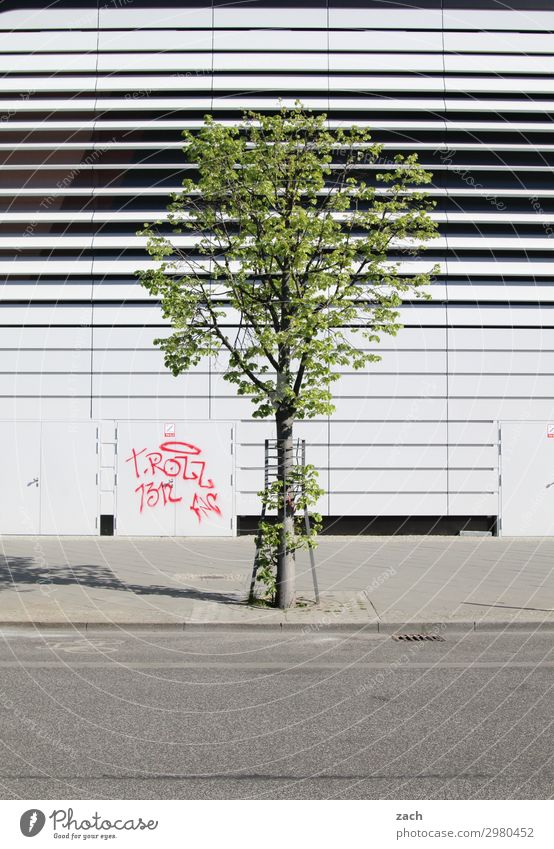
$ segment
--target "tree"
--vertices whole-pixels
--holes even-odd
[[[436,230],[428,212],[433,205],[420,187],[432,180],[413,154],[383,162],[381,145],[373,143],[366,128],[330,129],[325,115],[315,115],[299,105],[272,115],[247,113],[239,126],[224,126],[207,116],[199,133],[184,132],[186,157],[195,170],[168,205],[169,228],[159,221],[140,232],[148,236],[147,248],[155,267],[139,273],[142,284],[161,301],[161,308],[174,329],[169,337],[155,341],[165,352],[165,364],[176,377],[207,356],[227,355],[224,378],[235,385],[239,395],[251,396],[254,417],[275,419],[281,492],[277,507],[277,605],[284,608],[295,604],[294,569],[293,427],[296,421],[334,412],[332,388],[342,366],[359,369],[381,358],[373,351],[354,345],[353,332],[370,344],[398,331],[398,307],[405,298],[424,297],[432,272],[416,268],[403,272],[401,259],[416,256]],[[170,235],[187,232],[193,236],[188,248]]]

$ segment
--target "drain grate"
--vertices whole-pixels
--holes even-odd
[[[398,634],[392,635],[394,640],[399,641],[445,641],[445,639],[442,635],[425,633],[424,634],[418,633],[413,634]]]

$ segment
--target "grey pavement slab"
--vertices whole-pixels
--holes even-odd
[[[315,605],[308,556],[302,553],[297,560],[298,593],[305,605],[286,612],[246,605],[254,551],[253,537],[229,539],[64,537],[3,537],[0,543],[0,623],[20,623],[106,625],[115,624],[256,626],[260,625],[383,628],[390,625],[443,623],[449,627],[506,624],[554,625],[554,538],[369,537],[322,537],[316,555],[321,601]]]

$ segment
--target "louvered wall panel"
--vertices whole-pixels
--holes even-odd
[[[269,111],[298,97],[314,109],[329,112],[331,127],[353,122],[372,127],[387,156],[416,149],[435,177],[431,188],[442,233],[428,258],[442,266],[429,302],[404,305],[400,315],[407,329],[382,343],[383,361],[361,373],[344,372],[336,385],[337,413],[331,418],[298,424],[298,435],[307,439],[328,491],[320,507],[330,515],[495,515],[498,508],[498,418],[554,418],[551,387],[554,374],[554,311],[552,257],[554,214],[552,113],[554,109],[554,14],[545,3],[448,2],[401,2],[221,3],[162,3],[4,3],[0,15],[0,320],[0,417],[101,418],[108,434],[110,420],[121,418],[215,418],[239,420],[237,513],[256,513],[265,438],[273,435],[271,423],[252,421],[250,401],[234,396],[231,385],[221,379],[224,361],[207,361],[179,381],[170,377],[151,341],[169,331],[154,300],[139,286],[132,272],[148,263],[135,231],[145,221],[164,217],[164,199],[188,171],[180,153],[180,130],[199,127],[206,111],[232,124],[246,107]],[[406,265],[413,273],[425,264]]]

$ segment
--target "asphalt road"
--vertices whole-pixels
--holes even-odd
[[[447,634],[444,643],[402,643],[386,637],[317,632],[307,634],[269,632],[127,633],[120,631],[83,635],[73,632],[20,633],[0,633],[0,792],[2,799],[174,798],[551,798],[554,792],[553,736],[554,634]]]

